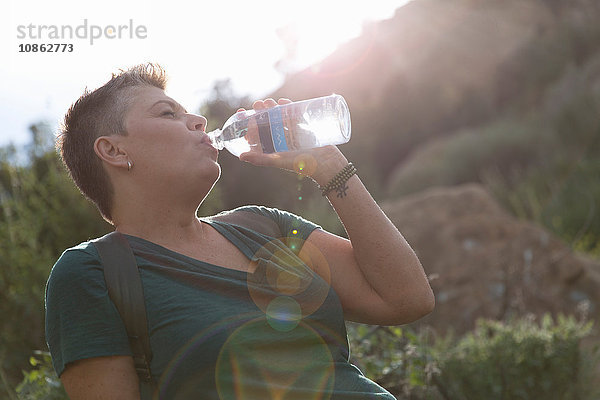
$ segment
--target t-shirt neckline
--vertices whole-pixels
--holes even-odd
[[[224,273],[229,275],[246,277],[254,274],[256,271],[252,272],[230,268],[220,265],[215,264],[195,258],[173,250],[151,241],[138,236],[127,234],[122,234],[130,240],[137,242],[156,251],[165,253],[172,257],[180,259],[193,265],[207,267],[217,272]],[[249,263],[253,260],[254,256],[249,254],[249,249],[240,248],[236,242],[230,235],[232,235],[219,224],[232,225],[225,222],[219,221],[208,221],[203,218],[199,218],[200,221],[206,223],[217,231],[221,235],[238,249],[247,259]]]

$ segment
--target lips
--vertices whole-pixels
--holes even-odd
[[[218,155],[219,151],[219,150],[214,147],[212,143],[212,142],[207,134],[203,134],[201,138],[201,139],[200,143],[205,146],[210,147],[210,148],[215,155],[216,156]]]
[[[210,143],[203,143],[202,142],[203,146],[209,147],[211,151],[215,156],[215,159],[217,156],[218,158],[219,150],[212,146],[213,145],[209,142]]]
[[[205,133],[204,132],[201,138],[201,142],[205,144],[208,144],[212,146],[212,140],[211,142],[209,135]]]

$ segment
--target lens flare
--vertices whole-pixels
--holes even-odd
[[[303,240],[296,235],[269,242],[264,245],[255,255],[257,265],[255,271],[247,276],[248,290],[254,303],[266,314],[268,307],[274,299],[282,295],[291,297],[300,305],[302,318],[310,315],[316,311],[323,303],[328,295],[330,287],[330,272],[328,264],[322,253],[313,245]],[[298,255],[300,249],[307,250],[302,252],[303,260]]]
[[[330,398],[334,382],[334,369],[333,358],[327,345],[316,331],[301,322],[290,330],[282,331],[275,329],[266,319],[260,318],[245,324],[232,333],[222,348],[217,361],[215,375],[218,392],[221,400],[257,398],[266,399],[303,399],[312,400]],[[264,340],[275,335],[276,340]]]
[[[294,170],[296,173],[306,176],[311,176],[316,170],[318,163],[315,157],[309,154],[301,153],[295,157],[293,162]]]
[[[213,374],[213,368],[205,368],[205,370],[198,370],[198,365],[194,361],[198,356],[198,352],[203,352],[214,347],[216,342],[224,342],[228,333],[252,320],[257,318],[256,312],[252,315],[242,314],[223,320],[218,323],[211,325],[200,331],[184,344],[181,347],[177,353],[173,355],[161,376],[159,383],[159,399],[167,399],[167,393],[171,390],[173,385],[177,386],[177,394],[183,393],[186,389],[180,387],[181,383],[177,382],[175,378],[180,374],[186,375],[191,363],[195,364],[194,365],[195,384],[199,384],[199,377],[211,377]],[[189,388],[193,392],[194,388]]]
[[[267,306],[266,315],[269,325],[275,330],[284,332],[295,328],[302,318],[301,307],[294,299],[288,296],[279,296],[272,300],[270,304]]]
[[[348,348],[343,338],[322,323],[322,315],[318,311],[330,293],[330,276],[329,267],[324,256],[316,247],[298,237],[300,223],[293,222],[287,237],[267,242],[254,254],[253,261],[256,265],[254,272],[247,274],[247,286],[250,297],[257,307],[252,312],[235,316],[205,328],[181,347],[168,364],[160,380],[160,398],[164,398],[172,390],[194,393],[200,385],[216,383],[220,399],[242,399],[253,398],[276,399],[329,399],[334,383],[334,364],[331,349]],[[216,359],[216,368],[208,367],[194,371],[194,365],[199,355]],[[188,382],[189,388],[181,389],[177,377],[192,370],[194,378]],[[302,258],[295,254],[302,249]]]

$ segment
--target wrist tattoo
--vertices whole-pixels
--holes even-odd
[[[342,198],[346,196],[347,196],[347,191],[349,188],[346,182],[343,185],[336,188],[337,196],[338,198]]]
[[[345,167],[335,176],[332,179],[327,185],[323,187],[319,186],[323,196],[326,196],[330,191],[335,190],[337,193],[337,197],[341,198],[346,196],[348,188],[347,182],[355,173],[356,175],[357,170],[353,164],[351,162]]]

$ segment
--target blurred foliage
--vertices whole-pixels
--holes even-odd
[[[52,366],[50,354],[47,352],[37,351],[30,357],[29,361],[32,368],[29,372],[24,372],[24,379],[19,385],[16,390],[19,400],[67,400],[68,397],[63,387]]]
[[[559,316],[555,320],[548,314],[537,320],[532,316],[508,321],[478,320],[474,330],[456,339],[451,335],[438,338],[430,328],[424,327],[417,331],[410,327],[376,327],[349,323],[348,328],[353,360],[368,377],[377,381],[398,397],[408,399],[480,400],[509,399],[588,400],[597,399],[600,394],[600,385],[596,372],[600,365],[598,348],[583,344],[583,340],[591,334],[593,323],[571,317]]]
[[[31,350],[45,348],[44,333],[44,288],[51,266],[64,249],[94,236],[99,236],[108,231],[109,227],[99,216],[92,205],[85,201],[67,176],[57,155],[51,148],[47,137],[52,135],[45,124],[32,125],[34,141],[24,154],[18,154],[13,147],[4,148],[0,155],[0,311],[3,321],[13,321],[0,324],[0,342],[1,366],[8,374],[8,381],[13,382],[18,378],[20,370],[25,367]]]
[[[459,341],[443,351],[437,360],[439,372],[435,379],[435,385],[445,399],[499,399],[524,400],[528,399],[569,400],[597,399],[600,393],[598,383],[594,374],[598,363],[597,348],[592,351],[582,350],[581,345],[582,340],[591,333],[592,324],[569,317],[559,316],[555,322],[550,315],[545,315],[539,322],[532,318],[526,318],[508,322],[484,320],[478,322],[474,331],[462,337]]]
[[[347,323],[347,327],[351,352],[351,361],[360,368],[366,376],[374,380],[399,398],[424,399],[438,394],[432,383],[434,375],[439,373],[434,353],[432,349],[434,336],[431,330],[425,327],[419,333],[409,327],[394,327],[374,326],[352,323]]]

